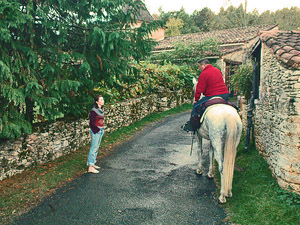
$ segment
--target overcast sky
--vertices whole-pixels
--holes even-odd
[[[196,10],[200,10],[205,7],[209,8],[217,14],[222,6],[226,9],[230,5],[238,7],[242,2],[244,6],[245,0],[144,0],[148,9],[151,14],[158,13],[159,6],[160,8],[161,6],[164,12],[173,11],[178,11],[183,7],[187,13],[192,14]],[[290,8],[292,6],[296,6],[300,9],[300,0],[248,0],[247,12],[252,12],[255,8],[261,13],[267,10],[274,11],[286,7]]]

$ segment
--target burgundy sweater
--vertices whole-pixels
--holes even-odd
[[[202,93],[206,96],[212,96],[224,94],[230,93],[229,92],[224,82],[223,77],[221,71],[217,68],[209,64],[204,69],[201,73],[198,79],[198,83],[197,84],[195,94],[195,101],[198,101]]]
[[[92,130],[94,134],[99,132],[101,127],[102,129],[104,126],[104,121],[103,123],[104,116],[99,116],[95,111],[91,110],[90,113],[90,120],[89,125]]]

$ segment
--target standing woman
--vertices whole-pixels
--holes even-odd
[[[87,162],[88,170],[88,172],[93,173],[100,173],[97,169],[101,168],[95,165],[99,147],[104,133],[104,121],[103,123],[104,115],[104,108],[103,110],[104,100],[102,96],[103,95],[97,95],[94,99],[94,103],[92,108],[90,112],[90,122],[89,122],[91,137],[91,144]]]

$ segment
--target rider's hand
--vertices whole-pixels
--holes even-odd
[[[193,104],[198,103],[196,102],[198,101],[194,100]]]

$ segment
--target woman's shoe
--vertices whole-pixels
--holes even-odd
[[[100,169],[100,167],[96,165],[92,166],[96,169]]]
[[[90,173],[93,173],[96,174],[100,172],[93,167],[94,166],[89,166],[88,169],[89,174]]]

